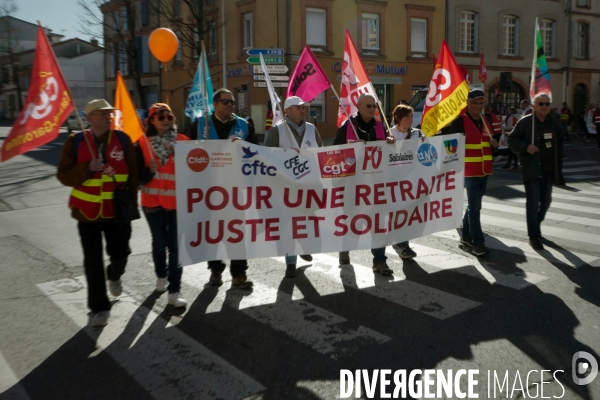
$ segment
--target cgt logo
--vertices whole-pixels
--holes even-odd
[[[356,158],[353,147],[349,149],[335,150],[318,153],[318,158],[321,176],[323,178],[334,178],[339,177],[354,176],[356,172]]]
[[[425,166],[432,166],[437,162],[438,156],[437,152],[434,146],[428,143],[424,143],[418,148],[417,158],[420,163]]]
[[[192,171],[197,172],[202,172],[208,167],[209,163],[209,155],[204,149],[200,148],[195,148],[190,151],[187,156],[187,162],[188,166]]]
[[[363,171],[368,169],[369,165],[373,169],[378,169],[381,164],[383,157],[382,149],[378,146],[366,146],[365,151],[363,163],[363,168],[362,166]]]
[[[573,355],[572,362],[572,377],[575,384],[580,385],[585,385],[589,384],[594,381],[598,373],[598,364],[596,359],[592,355],[588,353],[583,351],[579,351]]]
[[[444,145],[446,152],[446,154],[455,154],[457,151],[458,141],[457,139],[454,139],[450,140],[446,140],[444,141]]]
[[[297,181],[310,173],[310,166],[309,159],[299,154],[289,159],[284,162],[284,166],[286,169],[291,171]]]

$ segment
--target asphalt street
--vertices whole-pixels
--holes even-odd
[[[149,229],[144,219],[133,222],[132,253],[123,280],[125,293],[116,299],[109,325],[102,329],[88,327],[85,281],[76,221],[70,218],[67,202],[70,191],[54,177],[66,131],[55,141],[0,165],[0,399],[340,399],[340,370],[378,370],[478,370],[476,392],[480,398],[531,398],[542,387],[544,397],[571,399],[600,399],[600,376],[588,385],[577,385],[573,379],[573,354],[586,351],[600,363],[600,155],[595,144],[577,138],[567,143],[564,171],[568,186],[554,188],[553,202],[541,230],[550,244],[537,253],[527,243],[523,187],[518,171],[500,169],[505,160],[496,163],[484,199],[482,221],[490,254],[479,259],[459,245],[459,232],[448,231],[410,241],[418,257],[403,261],[390,246],[386,251],[394,279],[372,274],[369,250],[351,251],[351,265],[339,266],[337,253],[318,254],[311,263],[299,260],[300,274],[294,279],[284,278],[284,257],[251,260],[248,275],[255,283],[252,292],[232,288],[229,273],[220,289],[206,285],[210,273],[205,263],[184,267],[182,293],[190,304],[181,311],[167,305],[167,294],[156,292]],[[494,384],[494,374],[507,381],[503,389]],[[4,140],[10,128],[0,127],[0,140]],[[466,378],[459,386],[466,391]],[[373,398],[383,397],[378,389]],[[368,397],[364,387],[360,398]]]

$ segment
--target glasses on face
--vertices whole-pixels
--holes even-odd
[[[478,107],[483,107],[485,104],[485,102],[477,102],[471,101],[471,104]]]
[[[552,104],[549,102],[537,102],[536,104],[540,106],[549,106]]]
[[[365,107],[369,109],[374,108],[376,108],[376,105],[374,104],[364,104]]]
[[[226,106],[230,104],[233,105],[237,104],[236,103],[234,100],[230,99],[220,99],[217,101]]]
[[[161,121],[161,122],[165,120],[165,117],[168,121],[172,121],[174,117],[173,115],[156,115],[153,117],[159,120],[157,121]]]

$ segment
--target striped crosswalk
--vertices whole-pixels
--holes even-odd
[[[485,242],[494,256],[478,258],[459,245],[459,232],[452,230],[413,240],[410,245],[418,255],[413,261],[402,260],[391,245],[385,249],[394,275],[388,278],[372,272],[369,250],[351,251],[352,264],[339,266],[337,254],[315,254],[312,262],[298,261],[300,274],[296,279],[284,278],[285,258],[279,257],[263,260],[264,267],[248,271],[255,284],[251,293],[229,287],[228,282],[219,288],[207,287],[210,274],[205,262],[185,268],[183,279],[185,297],[193,304],[195,298],[210,291],[209,299],[201,309],[206,317],[234,311],[257,327],[283,336],[286,340],[327,359],[337,360],[358,355],[370,349],[383,347],[395,339],[388,329],[371,321],[356,322],[352,308],[329,307],[329,298],[357,291],[379,303],[394,307],[403,314],[434,321],[445,321],[486,307],[486,299],[474,293],[470,297],[468,287],[473,286],[510,293],[548,284],[554,279],[543,268],[557,264],[573,269],[598,262],[600,253],[590,254],[570,249],[573,242],[595,245],[600,242],[600,185],[580,184],[575,192],[554,188],[553,198],[561,201],[553,202],[542,228],[543,235],[561,246],[548,246],[542,251],[534,251],[527,242],[524,197],[502,200],[492,197],[484,197],[481,219],[483,230],[490,233]],[[89,327],[86,306],[85,277],[79,277],[40,283],[38,289],[73,322],[97,342],[96,354],[104,351],[154,398],[168,398],[176,381],[180,397],[207,398],[242,398],[255,396],[265,391],[266,384],[256,379],[252,371],[243,370],[179,328],[178,324],[194,311],[193,307],[176,318],[165,321],[153,305],[141,304],[139,292],[125,280],[125,292],[114,307],[109,325],[100,331]],[[465,288],[455,290],[435,283],[436,273],[465,280]],[[412,267],[431,277],[431,281],[414,279],[408,271]],[[524,195],[522,185],[509,186],[510,191]],[[152,368],[166,369],[166,374],[149,373]],[[179,351],[171,351],[175,343]],[[494,234],[500,227],[502,234]]]

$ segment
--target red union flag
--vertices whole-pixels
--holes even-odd
[[[356,105],[358,97],[362,94],[366,93],[371,94],[377,102],[377,95],[357,52],[354,43],[347,29],[345,35],[344,54],[342,68],[340,95],[340,104],[338,112],[337,125],[339,127],[343,124],[348,115],[354,115],[358,110]]]
[[[466,105],[466,101],[469,90],[469,87],[455,60],[455,59],[445,40],[443,40],[441,49],[428,91],[421,120],[422,130],[426,135],[431,136],[440,130],[458,116]]]
[[[487,79],[487,71],[484,56],[484,51],[482,47],[482,51],[481,53],[479,71],[478,76],[479,80],[485,84]]]
[[[331,84],[327,76],[321,67],[318,61],[308,46],[306,46],[302,53],[298,62],[292,74],[288,88],[286,97],[294,96],[298,96],[305,102],[309,102],[315,99],[321,93],[329,88]]]
[[[73,102],[56,58],[45,34],[43,27],[38,25],[37,45],[30,83],[30,87],[25,104],[3,145],[0,160],[2,162],[43,145],[56,138],[61,125],[73,110]]]

